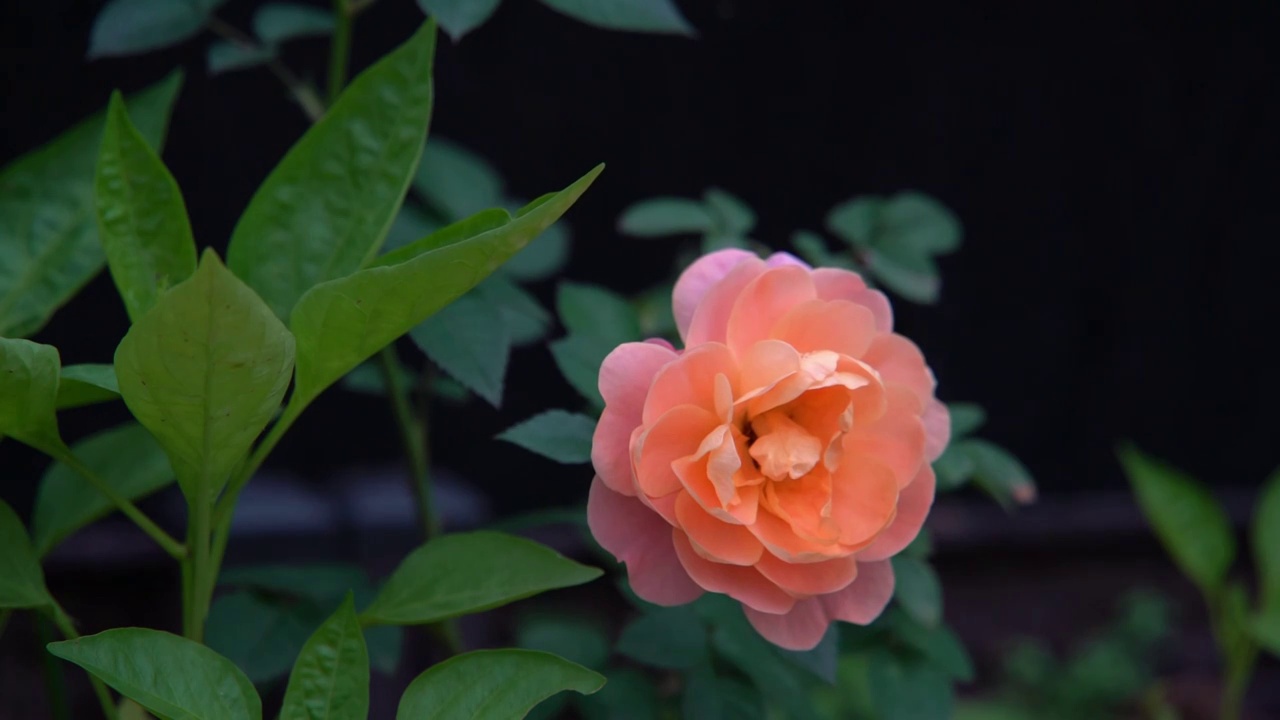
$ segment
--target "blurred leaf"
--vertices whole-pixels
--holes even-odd
[[[1256,506],[1252,531],[1253,549],[1257,569],[1261,612],[1280,626],[1280,470],[1276,470],[1264,484]]]
[[[935,668],[942,671],[955,680],[963,682],[970,682],[974,680],[975,672],[972,660],[960,640],[951,630],[941,623],[931,629],[913,619],[904,612],[891,610],[892,625],[895,636],[918,652],[922,658]]]
[[[427,22],[414,36],[359,75],[318,122],[294,145],[258,189],[236,226],[227,251],[227,265],[265,300],[278,317],[286,321],[301,296],[319,283],[350,275],[375,257],[400,207],[421,151],[432,107],[432,62],[435,46],[435,24]]]
[[[703,197],[713,219],[713,223],[723,235],[742,236],[754,229],[757,219],[753,210],[743,201],[730,193],[719,188],[710,188],[704,192]]]
[[[638,301],[637,317],[641,330],[641,338],[663,337],[673,339],[679,334],[672,309],[672,286],[664,284],[654,288],[641,296]]]
[[[0,609],[36,608],[55,605],[46,587],[42,569],[22,521],[7,503],[0,499]]]
[[[951,419],[951,438],[955,439],[972,434],[985,424],[986,414],[982,406],[975,403],[946,403]]]
[[[110,0],[96,17],[91,33],[88,59],[139,54],[180,43],[200,33],[209,17],[226,0],[193,0],[178,2],[171,0]]]
[[[25,337],[33,334],[45,324],[56,309],[66,302],[101,269],[105,260],[94,219],[93,175],[103,133],[105,113],[99,113],[70,129],[51,142],[18,158],[0,170],[0,337]],[[162,81],[127,99],[131,118],[144,138],[157,149],[162,145],[171,108],[183,81],[181,72],[173,72]]]
[[[882,284],[904,298],[917,303],[930,304],[935,303],[939,297],[941,284],[936,266],[929,257],[910,254],[894,246],[868,250],[866,262],[868,268]]]
[[[370,689],[369,653],[355,612],[352,598],[349,594],[338,610],[315,631],[305,643],[291,673],[278,720],[367,720]]]
[[[922,527],[915,539],[911,541],[908,545],[902,552],[909,557],[924,560],[928,558],[933,552],[933,546],[931,534],[927,527]]]
[[[389,675],[394,675],[397,671],[402,653],[403,639],[404,632],[402,628],[391,626],[377,626],[364,629],[371,665],[380,672]]]
[[[433,666],[417,677],[406,690],[399,704],[396,720],[505,720],[524,717],[536,704],[561,691],[570,690],[583,694],[594,693],[604,685],[606,679],[597,673],[550,654],[528,650],[506,649],[476,651],[457,656]]]
[[[327,36],[333,32],[335,25],[334,17],[331,11],[304,4],[287,2],[273,2],[260,7],[256,12],[253,19],[254,34],[266,45],[273,46],[299,37],[318,36]]]
[[[1019,705],[1005,701],[983,701],[972,700],[956,703],[954,720],[1038,720],[1039,714],[1028,710]]]
[[[551,326],[552,316],[536,299],[518,285],[504,277],[508,273],[496,274],[478,285],[474,292],[499,309],[512,343],[517,346],[529,344],[543,339]]]
[[[500,0],[418,0],[418,4],[423,12],[433,16],[455,43],[460,41],[463,36],[485,23],[493,14],[500,4]]]
[[[1215,594],[1222,589],[1224,580],[1236,554],[1236,545],[1230,522],[1224,511],[1208,490],[1191,478],[1168,465],[1146,456],[1129,443],[1119,449],[1119,458],[1133,488],[1137,500],[1153,530],[1182,572],[1207,594]]]
[[[590,462],[592,441],[596,424],[595,420],[585,415],[558,410],[549,410],[534,416],[510,428],[498,435],[497,439],[507,441],[562,464],[577,464]]]
[[[433,137],[422,152],[422,158],[413,181],[414,188],[449,221],[457,221],[487,209],[503,205],[503,182],[499,173],[483,158],[458,144],[445,138]]]
[[[134,324],[116,349],[115,362],[122,397],[133,415],[151,432],[169,456],[185,496],[192,502],[212,501],[278,409],[292,375],[295,340],[255,293],[224,267],[213,250],[206,250],[195,274],[163,295],[152,309]]]
[[[68,641],[50,643],[47,647],[52,654],[80,666],[160,717],[206,718],[210,720],[262,720],[261,701],[247,677],[229,661],[204,645],[164,632],[141,628],[116,628],[94,635]]]
[[[1015,504],[1027,504],[1034,501],[1036,494],[1034,482],[1024,465],[1008,452],[994,444],[982,439],[970,438],[954,443],[953,447],[967,455],[973,463],[973,480],[985,491],[1006,509]]]
[[[817,646],[807,651],[780,650],[782,656],[789,659],[798,666],[808,671],[818,678],[830,684],[836,684],[837,666],[839,650],[840,623],[831,623]]]
[[[208,48],[206,58],[206,64],[209,75],[213,75],[255,67],[266,63],[275,58],[276,53],[273,48],[261,46],[248,46],[233,42],[220,40],[212,43]]]
[[[1259,615],[1254,621],[1251,630],[1252,637],[1264,649],[1276,657],[1280,657],[1280,617],[1272,615]]]
[[[660,237],[685,234],[702,234],[710,231],[714,222],[711,213],[703,203],[690,199],[674,197],[658,197],[635,203],[626,209],[618,221],[618,231],[623,234],[639,237]]]
[[[603,29],[694,36],[695,31],[671,0],[541,0],[545,5],[574,19]]]
[[[445,227],[446,223],[433,213],[423,209],[412,203],[406,201],[401,207],[389,231],[383,248],[389,252],[400,248],[427,237]]]
[[[354,591],[359,595],[360,591],[370,586],[369,580],[364,571],[357,565],[334,563],[312,563],[284,565],[268,564],[231,567],[220,573],[219,584],[224,587],[245,588],[297,599],[305,599],[324,606],[336,605],[348,591]]]
[[[557,313],[570,334],[594,339],[611,350],[618,345],[640,339],[640,331],[638,317],[632,305],[624,298],[602,287],[565,281],[559,284],[556,301]]]
[[[782,659],[769,643],[758,635],[748,623],[740,610],[722,615],[712,634],[712,645],[719,655],[742,671],[766,697],[779,703],[786,712],[788,720],[817,720],[817,715],[810,701],[801,671]]]
[[[695,669],[686,676],[686,683],[682,703],[683,717],[687,719],[708,720],[764,720],[764,700],[755,689],[732,678],[716,676],[709,667]]]
[[[68,409],[118,399],[119,389],[113,366],[109,364],[80,364],[61,367],[56,403],[57,410]]]
[[[601,165],[564,190],[511,218],[498,209],[444,229],[432,236],[384,255],[372,266],[347,277],[323,283],[307,292],[300,300],[291,317],[291,325],[299,341],[297,375],[290,407],[297,413],[324,389],[402,334],[474,287],[503,262],[556,220],[577,200],[602,170]],[[484,228],[471,235],[471,228]]]
[[[598,388],[598,378],[601,364],[612,348],[597,340],[583,336],[571,335],[551,342],[549,346],[559,370],[572,387],[594,407],[603,408],[604,402]]]
[[[704,254],[709,254],[721,250],[734,248],[739,249],[748,249],[748,243],[747,239],[739,235],[724,233],[711,233],[703,236],[700,247],[700,252]]]
[[[657,689],[647,675],[635,669],[613,669],[608,672],[607,682],[599,692],[577,699],[584,720],[658,720],[661,716]]]
[[[121,94],[117,91],[111,97],[95,179],[95,204],[98,226],[110,273],[132,322],[136,322],[155,304],[159,295],[192,275],[196,268],[196,249],[183,197],[174,178],[129,119]]]
[[[942,591],[940,582],[934,570],[924,561],[903,555],[898,555],[891,559],[895,578],[895,597],[907,614],[923,625],[929,628],[937,627],[941,621],[942,613]]]
[[[937,489],[942,492],[946,492],[960,488],[971,480],[976,470],[976,466],[972,457],[965,451],[964,447],[953,442],[945,449],[943,453],[933,464],[937,479]]]
[[[708,631],[703,622],[692,609],[687,606],[654,609],[641,615],[626,625],[617,641],[616,651],[624,656],[641,663],[663,669],[685,670],[709,663]]]
[[[66,447],[60,435],[55,407],[59,384],[60,362],[58,352],[54,347],[25,340],[0,337],[0,436],[12,437],[51,456],[58,456],[65,452]]]
[[[342,379],[342,387],[350,391],[364,394],[379,395],[385,395],[387,391],[384,375],[377,362],[367,361],[362,363],[347,373]],[[402,382],[406,386],[413,386],[412,377],[406,372],[401,370]]]
[[[555,508],[536,510],[495,521],[486,527],[488,529],[511,533],[520,532],[531,528],[542,527],[549,525],[573,525],[585,530],[587,526],[586,509],[584,505],[579,507]]]
[[[529,618],[521,623],[516,634],[516,643],[521,648],[540,651],[556,655],[591,669],[601,669],[609,656],[609,643],[600,627],[591,619],[567,615],[542,615]]]
[[[120,497],[132,501],[148,496],[173,482],[174,474],[165,453],[150,434],[140,425],[131,422],[100,432],[75,444],[71,452]],[[65,538],[115,510],[114,504],[79,474],[61,462],[54,462],[45,472],[38,489],[32,516],[33,543],[39,556],[44,556]]]
[[[254,683],[265,684],[286,676],[308,638],[324,618],[324,612],[311,601],[285,602],[264,598],[244,590],[218,596],[210,607],[205,633],[209,647],[232,661]]]
[[[150,720],[154,717],[145,711],[145,709],[134,701],[128,698],[122,698],[118,704],[117,711],[119,714],[119,720]]]
[[[482,295],[470,292],[444,307],[410,330],[409,334],[413,341],[428,357],[451,376],[495,407],[501,406],[505,376],[511,349],[511,341],[506,322],[499,308]]]
[[[926,718],[951,718],[954,699],[954,692],[950,681],[944,673],[924,663],[908,661],[882,651],[874,656],[868,668],[869,680],[874,704],[883,720],[918,720]]]
[[[490,530],[447,535],[430,541],[409,555],[390,577],[373,602],[362,614],[362,622],[401,625],[424,624],[490,609],[549,590],[582,584],[600,576],[602,571],[570,560],[543,545]]]
[[[836,255],[829,250],[825,241],[819,234],[809,231],[801,230],[793,233],[791,237],[791,243],[800,257],[814,267],[831,267],[849,269],[853,269],[853,264],[849,258],[844,255]]]
[[[548,279],[558,273],[569,259],[570,249],[570,235],[566,222],[560,221],[546,229],[537,239],[515,255],[501,268],[501,273],[521,282],[530,282]]]

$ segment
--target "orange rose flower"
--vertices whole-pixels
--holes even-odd
[[[893,595],[894,579],[889,559],[916,538],[934,499],[935,479],[930,465],[949,441],[950,420],[944,405],[934,398],[935,380],[916,345],[892,331],[890,303],[852,271],[812,268],[783,252],[764,260],[739,249],[705,255],[686,270],[674,288],[673,307],[685,351],[659,340],[620,345],[603,361],[598,384],[606,405],[594,435],[592,459],[597,474],[590,490],[588,517],[595,538],[628,567],[632,588],[642,598],[663,606],[688,603],[707,591],[724,593],[741,602],[749,621],[766,638],[785,649],[807,649],[817,644],[833,620],[866,624],[877,618]]]

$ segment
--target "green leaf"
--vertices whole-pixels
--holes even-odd
[[[953,440],[971,434],[979,429],[986,422],[986,414],[982,406],[975,403],[947,403],[951,421],[951,436]]]
[[[730,236],[742,236],[750,232],[754,228],[757,221],[755,213],[745,202],[728,192],[718,188],[710,188],[704,192],[704,200],[712,216],[714,226],[719,230],[719,234]]]
[[[145,709],[134,701],[128,698],[122,698],[117,708],[120,720],[152,720],[153,716],[147,713]]]
[[[605,405],[598,388],[599,371],[603,361],[613,348],[606,343],[584,336],[572,335],[552,342],[549,346],[557,366],[563,376],[575,390],[591,403],[593,407],[601,408]]]
[[[211,605],[206,623],[205,633],[209,647],[232,661],[253,683],[264,684],[285,677],[308,638],[325,617],[324,611],[311,601],[284,602],[242,591],[219,595]]]
[[[130,121],[122,96],[117,91],[111,97],[95,179],[95,205],[100,235],[110,272],[131,320],[135,322],[154,305],[160,294],[190,276],[196,269],[196,249],[185,205],[178,185],[159,157]]]
[[[406,201],[401,207],[388,233],[384,246],[388,252],[395,250],[427,237],[440,230],[447,224],[434,213],[424,210],[417,206]]]
[[[970,683],[974,678],[975,672],[971,658],[957,636],[946,625],[939,624],[935,627],[929,628],[918,622],[901,610],[891,610],[889,616],[894,636],[914,649],[921,657],[953,679]]]
[[[518,346],[532,343],[544,338],[550,327],[552,320],[550,313],[529,293],[504,276],[506,272],[492,276],[477,286],[473,292],[498,308],[511,339],[512,344]]]
[[[425,624],[494,608],[550,590],[582,584],[599,577],[602,571],[570,560],[542,545],[521,538],[490,531],[478,531],[440,537],[427,543],[409,555],[390,577],[373,602],[362,614],[363,622],[400,625]]]
[[[252,290],[226,269],[213,251],[207,249],[195,274],[166,293],[153,309],[135,323],[115,351],[115,365],[123,399],[137,420],[153,434],[169,456],[184,494],[191,501],[216,498],[231,473],[277,410],[288,385],[294,357],[294,339]]]
[[[68,409],[118,399],[119,389],[113,366],[109,364],[80,364],[61,367],[56,403],[57,410]]]
[[[565,222],[561,221],[549,227],[537,238],[522,250],[516,253],[501,269],[502,274],[522,282],[533,282],[547,279],[558,274],[569,259],[571,239],[569,230]]]
[[[227,659],[199,643],[161,631],[139,628],[118,628],[74,640],[50,643],[47,648],[54,655],[80,666],[161,718],[199,718],[203,720],[262,720],[261,702],[250,680]]]
[[[255,67],[266,63],[276,57],[276,52],[274,48],[262,46],[246,46],[232,41],[216,41],[208,47],[206,58],[206,64],[209,75],[213,75]]]
[[[687,675],[682,702],[683,717],[701,720],[764,720],[764,702],[757,691],[733,678],[716,676],[709,668],[699,668]]]
[[[591,448],[596,422],[593,418],[580,414],[557,410],[549,410],[534,416],[510,428],[498,435],[497,439],[512,443],[557,462],[565,464],[578,464],[591,462]]]
[[[937,477],[937,490],[944,492],[954,490],[963,486],[971,480],[976,469],[973,458],[965,452],[963,446],[952,443],[948,446],[940,457],[932,463]]]
[[[95,19],[91,33],[88,59],[139,54],[175,45],[200,33],[209,17],[226,0],[194,0],[179,2],[168,0],[110,0]]]
[[[369,579],[359,566],[339,563],[313,563],[302,565],[278,565],[272,564],[231,567],[221,573],[219,580],[221,586],[247,588],[296,599],[308,600],[321,605],[337,604],[349,591],[356,591],[369,586]]]
[[[117,495],[127,500],[135,501],[159,490],[173,481],[174,476],[166,455],[146,429],[134,423],[127,423],[91,436],[72,446],[73,455],[95,472]],[[44,556],[65,538],[115,510],[114,504],[76,472],[61,462],[56,462],[45,471],[37,492],[32,519],[33,542],[38,554]]]
[[[703,203],[690,199],[674,197],[656,197],[636,203],[627,208],[618,221],[618,231],[623,234],[639,237],[661,237],[686,234],[701,234],[711,231],[714,221],[711,213]]]
[[[298,340],[297,378],[290,406],[296,412],[357,365],[479,283],[504,261],[562,215],[582,194],[602,169],[602,165],[547,201],[512,218],[501,210],[489,211],[381,257],[376,265],[344,278],[323,283],[305,294],[294,310],[290,324]],[[475,234],[468,234],[475,228],[486,228]]]
[[[942,591],[940,582],[934,570],[924,561],[902,555],[893,557],[892,562],[895,578],[895,597],[909,616],[928,628],[936,627],[941,622],[942,612]]]
[[[692,36],[696,34],[694,29],[680,13],[672,0],[542,0],[548,7],[577,20],[603,29]]]
[[[927,256],[909,254],[897,249],[878,249],[867,250],[867,267],[882,284],[904,298],[917,303],[930,304],[937,302],[940,294],[941,284],[936,266]]]
[[[58,351],[54,347],[25,340],[0,337],[0,436],[12,437],[51,456],[59,456],[66,448],[59,433],[56,412],[60,367]]]
[[[413,184],[414,188],[448,221],[456,221],[502,204],[503,182],[499,173],[483,158],[458,144],[435,136],[425,147]]]
[[[353,596],[349,595],[339,609],[306,642],[290,676],[279,720],[366,720],[368,712],[370,678],[368,650],[354,608]]]
[[[310,5],[287,2],[273,2],[265,5],[256,11],[253,20],[254,33],[265,45],[272,46],[297,38],[312,36],[327,36],[333,32],[335,25],[333,13]]]
[[[588,668],[597,669],[602,668],[610,653],[609,643],[600,627],[591,619],[570,615],[534,616],[522,622],[517,631],[516,642],[521,648],[540,651],[556,655]]]
[[[781,705],[790,720],[817,720],[818,716],[811,702],[803,672],[781,658],[769,642],[760,637],[748,623],[740,611],[736,610],[719,615],[717,625],[712,634],[712,647],[726,660],[743,672],[763,695]]]
[[[620,344],[640,339],[640,327],[636,311],[626,299],[602,287],[565,281],[559,285],[556,299],[557,311],[562,322],[571,334],[593,338],[611,349]]]
[[[559,692],[569,690],[586,695],[598,691],[605,683],[604,677],[581,666],[550,654],[527,650],[505,649],[475,651],[454,657],[430,668],[412,682],[403,694],[396,716],[397,720],[517,720],[523,717],[538,703]]]
[[[1139,505],[1155,533],[1182,572],[1208,595],[1220,590],[1236,554],[1236,541],[1226,513],[1206,488],[1188,476],[1168,465],[1145,455],[1131,444],[1125,444],[1118,451],[1120,461],[1133,488]]]
[[[616,669],[609,671],[607,684],[597,693],[577,699],[584,720],[660,720],[661,708],[657,690],[653,681],[644,673],[635,669]]]
[[[423,12],[433,16],[455,43],[460,41],[463,36],[485,23],[493,14],[499,6],[500,0],[418,0],[418,4]]]
[[[658,668],[682,670],[694,668],[710,661],[707,629],[702,621],[692,609],[687,606],[660,608],[643,614],[624,627],[618,639],[616,649],[618,653],[635,661]]]
[[[53,605],[54,601],[48,592],[40,564],[20,518],[8,504],[0,499],[0,609],[36,608]]]
[[[940,671],[923,662],[912,662],[881,651],[875,653],[868,670],[874,704],[883,720],[916,720],[922,718],[951,718],[954,701],[954,690],[948,677]]]
[[[348,276],[375,257],[400,207],[421,152],[432,107],[432,62],[435,44],[435,23],[428,22],[409,40],[359,75],[329,110],[290,150],[259,188],[235,228],[228,249],[228,266],[262,297],[280,319],[287,319],[301,296],[319,283]]]
[[[973,480],[985,491],[1007,509],[1014,504],[1026,504],[1034,501],[1036,494],[1035,484],[1025,466],[1012,455],[993,443],[978,438],[969,438],[953,444],[956,449],[968,456],[973,465]]]
[[[75,126],[50,143],[15,160],[0,171],[0,337],[25,337],[33,334],[45,324],[56,309],[66,302],[103,267],[104,259],[94,217],[93,176],[104,129],[104,114],[100,113]],[[181,72],[175,72],[159,83],[127,99],[133,123],[153,147],[162,146],[169,113],[182,81]]]
[[[791,237],[791,243],[798,255],[811,265],[815,267],[831,267],[852,269],[853,265],[847,256],[834,254],[828,248],[825,240],[817,233],[801,230],[793,233]]]
[[[1251,636],[1262,648],[1276,657],[1280,657],[1280,616],[1272,615],[1260,615],[1254,619],[1251,629]]]
[[[780,654],[798,666],[808,671],[818,678],[832,685],[836,684],[840,637],[840,625],[832,622],[817,646],[807,651],[796,651],[781,649]]]
[[[452,377],[496,407],[501,405],[505,375],[512,345],[506,321],[498,307],[477,293],[468,293],[440,310],[410,330],[409,335],[416,345],[435,363]]]
[[[1252,530],[1253,549],[1258,576],[1260,607],[1262,614],[1275,620],[1280,626],[1280,470],[1276,470],[1265,483],[1257,503]]]

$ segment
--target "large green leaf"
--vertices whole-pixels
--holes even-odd
[[[138,54],[174,45],[197,35],[203,28],[209,17],[226,0],[185,0],[181,2],[170,0],[110,0],[95,19],[91,34],[88,55],[89,59]]]
[[[596,422],[593,418],[577,413],[572,413],[561,410],[549,410],[532,417],[510,428],[498,435],[497,439],[504,440],[560,463],[569,464],[589,463],[591,459],[591,448]]]
[[[144,497],[168,485],[175,477],[163,451],[146,429],[134,423],[128,423],[93,435],[71,447],[75,457],[95,472],[118,496],[131,501]],[[61,462],[55,462],[44,474],[37,493],[32,520],[33,542],[38,553],[43,556],[66,537],[113,511],[116,506],[77,472]]]
[[[94,217],[93,179],[105,118],[101,112],[75,126],[50,143],[19,158],[0,170],[0,337],[24,337],[35,333],[48,321],[49,317],[100,270],[104,261]],[[175,72],[159,83],[127,99],[131,117],[143,137],[155,148],[162,146],[169,114],[182,81],[181,72]]]
[[[672,0],[542,0],[547,6],[579,21],[604,29],[694,36],[694,29],[681,14]]]
[[[396,716],[398,720],[520,720],[538,703],[559,692],[569,690],[586,695],[598,691],[605,683],[605,678],[597,673],[551,654],[529,650],[506,649],[476,651],[457,656],[432,667],[417,677],[404,692]]]
[[[48,644],[48,650],[56,656],[78,665],[162,718],[213,720],[262,720],[261,702],[250,680],[227,659],[199,643],[161,631],[141,628],[116,628],[78,639]]]
[[[337,611],[311,635],[295,663],[287,688],[279,720],[365,720],[368,714],[370,677],[368,652],[363,634],[355,613],[353,597],[349,595]]]
[[[376,255],[401,205],[422,150],[432,106],[432,62],[435,45],[435,23],[427,21],[412,38],[357,77],[328,112],[293,147],[262,184],[235,227],[228,251],[228,266],[251,287],[255,289],[281,319],[287,319],[301,296],[319,283],[351,274]]]
[[[54,457],[65,451],[65,446],[59,433],[56,412],[60,366],[59,354],[55,348],[25,340],[0,337],[0,436],[9,436]]]
[[[277,409],[288,385],[294,354],[294,339],[254,292],[225,268],[212,250],[207,250],[195,274],[166,293],[153,309],[135,323],[116,350],[115,365],[123,399],[139,422],[155,436],[170,458],[187,499],[214,498]]]
[[[109,364],[80,364],[62,367],[56,402],[57,409],[61,410],[118,399],[119,389],[113,366]]]
[[[506,371],[512,344],[508,326],[500,308],[478,293],[469,293],[447,305],[410,330],[409,336],[425,354],[452,377],[495,407],[501,406]]]
[[[362,616],[366,623],[411,625],[424,624],[490,609],[546,591],[585,583],[600,576],[601,570],[577,563],[540,544],[514,536],[488,531],[447,535],[429,542],[413,552],[400,564]]]
[[[196,249],[184,202],[178,185],[161,160],[130,120],[121,95],[117,92],[112,95],[95,177],[95,202],[98,225],[110,272],[131,320],[135,322],[154,305],[159,295],[195,272]]]
[[[1259,584],[1261,612],[1272,620],[1280,628],[1280,470],[1276,470],[1264,485],[1256,507],[1252,533],[1253,548]]]
[[[1119,449],[1119,458],[1133,488],[1139,505],[1156,534],[1183,573],[1206,593],[1213,594],[1219,591],[1236,554],[1236,543],[1229,519],[1208,489],[1172,467],[1143,454],[1136,447],[1126,444]]]
[[[35,608],[54,604],[45,585],[42,569],[21,520],[8,504],[0,499],[0,609],[23,608]]]
[[[471,289],[565,212],[603,170],[601,165],[561,192],[531,204],[513,218],[500,210],[487,211],[385,255],[373,266],[349,276],[317,285],[300,299],[289,322],[298,342],[297,374],[291,407],[296,413],[336,380],[440,309]]]
[[[433,16],[454,42],[460,41],[463,36],[486,22],[498,8],[501,0],[418,0],[419,7],[425,12]]]

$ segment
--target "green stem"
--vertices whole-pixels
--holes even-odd
[[[184,597],[187,621],[184,627],[184,636],[196,642],[203,642],[203,632],[218,571],[211,563],[212,503],[207,499],[197,498],[195,502],[188,503],[190,520],[188,542],[192,549],[188,573],[184,578],[186,587],[189,591]]]
[[[70,452],[66,450],[56,458],[78,473],[166,551],[175,559],[181,560],[187,556],[187,548],[158,526],[131,502],[117,494],[107,483]]]
[[[50,717],[56,720],[72,720],[66,696],[66,683],[62,665],[56,657],[44,650],[47,645],[55,640],[47,619],[42,616],[35,616],[34,621],[38,645],[41,651],[43,677],[50,708]]]
[[[105,684],[97,677],[91,673],[87,673],[89,680],[105,716],[109,720],[118,720],[118,712],[116,704]],[[80,636],[63,609],[55,605],[50,614],[55,625],[63,636],[69,640],[77,640]],[[52,655],[46,652],[45,656],[52,658]],[[43,618],[39,618],[41,627],[43,623]],[[43,636],[41,641],[47,643]]]
[[[1250,644],[1238,650],[1236,657],[1227,659],[1227,669],[1220,710],[1220,720],[1239,720],[1243,711],[1244,701],[1250,682],[1258,653],[1256,645]]]
[[[410,392],[403,383],[404,369],[394,351],[394,346],[389,345],[380,351],[379,357],[390,400],[408,462],[425,541],[437,536],[441,533],[441,525],[435,505],[428,456],[428,427],[425,413],[415,414],[410,406]]]
[[[268,68],[286,88],[311,122],[316,122],[324,113],[324,104],[311,84],[302,80],[291,70],[279,60],[273,57],[266,62]],[[263,52],[263,48],[255,39],[215,16],[211,16],[207,21],[207,26],[211,31],[232,43],[251,52]]]
[[[329,61],[328,86],[328,103],[330,107],[337,101],[346,83],[349,60],[352,28],[352,15],[347,0],[334,0],[335,29],[332,37]]]

